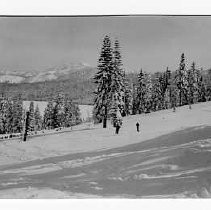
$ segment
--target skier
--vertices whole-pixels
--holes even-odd
[[[121,119],[117,119],[116,123],[115,124],[116,130],[116,134],[118,134],[122,124],[122,120]]]
[[[137,132],[139,132],[139,123],[137,122],[136,124]]]
[[[120,125],[117,121],[116,126],[116,134],[118,134],[119,133]]]

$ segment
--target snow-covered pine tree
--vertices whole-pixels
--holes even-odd
[[[8,134],[13,132],[14,122],[13,117],[14,117],[13,113],[14,114],[13,104],[12,100],[8,98],[5,105],[6,105],[5,108],[6,108],[5,111],[5,117],[6,121],[5,126],[5,133],[9,133]]]
[[[168,109],[171,107],[171,87],[170,89],[171,85],[171,72],[167,66],[167,68],[165,74],[165,86],[166,84],[165,93],[164,100],[165,104],[165,108]]]
[[[4,100],[1,99],[0,102],[0,134],[4,134]]]
[[[20,133],[22,132],[23,124],[22,118],[23,114],[23,102],[21,98],[21,95],[16,95],[18,96],[13,97],[12,104],[12,132],[15,133]]]
[[[122,62],[121,58],[119,41],[116,39],[114,44],[113,57],[113,68],[112,75],[111,80],[112,78],[111,85],[111,97],[114,98],[115,98],[115,103],[116,103],[121,114],[124,116],[126,115],[125,110],[125,102],[124,104],[125,98],[125,91],[126,93],[125,84],[126,80],[125,75],[125,73],[122,68]],[[109,111],[109,112],[110,113],[112,110]]]
[[[12,131],[13,114],[12,108],[12,104],[11,100],[7,98],[3,98],[1,101],[0,119],[0,130],[1,134],[11,133]]]
[[[132,84],[132,115],[138,114],[137,113],[139,107],[138,100],[138,94],[137,85],[133,83]]]
[[[43,128],[48,129],[52,129],[53,127],[53,115],[54,107],[52,99],[51,101],[49,101],[46,108],[45,109],[43,119]]]
[[[156,72],[154,76],[154,79],[152,85],[152,108],[151,106],[152,111],[156,111],[162,109],[163,107],[163,102],[162,91],[160,82],[160,78],[162,74],[163,73],[157,72]]]
[[[129,83],[127,79],[125,79],[125,93],[124,98],[125,110],[125,114],[127,115],[132,114],[132,103],[133,99],[132,92],[132,84]]]
[[[95,89],[94,109],[93,113],[95,118],[96,118],[103,121],[103,128],[107,128],[107,123],[108,113],[110,108],[112,96],[111,93],[111,84],[113,72],[113,56],[110,38],[107,34],[103,40],[103,44],[98,62],[98,71],[95,75],[94,77],[94,81],[97,86],[96,91]]]
[[[196,68],[196,64],[194,63],[193,62],[192,67],[191,65],[193,76],[194,82],[193,86],[194,85],[193,99],[193,103],[197,103],[199,98],[199,82],[201,74],[199,69]]]
[[[5,116],[5,104],[6,100],[2,97],[0,101],[0,134],[4,134],[5,132],[5,125],[6,121]]]
[[[112,96],[112,98],[113,96],[111,105],[110,109],[109,114],[111,118],[111,122],[115,128],[116,125],[117,119],[117,114],[119,110],[119,104],[118,93],[113,93]]]
[[[59,93],[55,98],[54,100],[53,113],[53,128],[57,128],[61,127],[65,119],[64,114],[64,109],[63,111],[64,105],[64,94]]]
[[[40,111],[38,106],[37,104],[35,109],[34,116],[34,125],[35,131],[38,131],[42,129],[42,117],[40,113]]]
[[[159,73],[155,73],[155,77],[153,82],[152,91],[152,105],[151,109],[152,111],[156,111],[159,110],[160,106],[159,101],[160,103],[160,97],[161,93],[159,81]]]
[[[202,74],[203,69],[201,67],[200,73],[199,71],[198,86],[198,102],[205,102],[206,100],[206,87]]]
[[[195,67],[195,63],[193,62],[190,69],[187,72],[187,80],[188,82],[187,89],[188,103],[190,108],[191,108],[191,104],[193,104],[194,94],[194,88],[195,84],[194,86],[195,81],[194,76]]]
[[[170,98],[171,108],[174,110],[172,111],[176,111],[176,108],[179,104],[179,94],[176,78],[175,76],[174,78],[172,78],[170,86],[170,91],[171,93]]]
[[[165,73],[161,73],[159,77],[159,84],[161,93],[160,98],[160,107],[161,109],[165,109],[165,93],[167,88],[166,79],[166,75]]]
[[[120,104],[119,108],[121,113],[124,113],[122,114],[126,115],[125,107],[125,103],[126,87],[127,83],[126,78],[126,74],[124,69],[123,68],[122,59],[120,49],[120,45],[118,40],[116,38],[114,45],[113,58],[114,56],[114,71],[118,80],[117,80],[119,84],[116,86],[119,86],[119,90],[118,88],[117,91],[118,95],[120,95],[120,99],[119,100]]]
[[[146,100],[145,102],[146,88],[146,73],[143,72],[142,69],[141,69],[138,75],[138,79],[137,92],[137,98],[135,99],[136,101],[137,107],[139,114],[143,113],[145,110],[145,104]]]
[[[35,102],[31,101],[29,107],[29,120],[28,118],[29,122],[29,131],[34,131],[35,129],[35,116],[34,103]]]
[[[145,72],[145,77],[146,91],[144,96],[145,102],[145,113],[149,113],[151,111],[152,103],[152,83],[151,74],[146,74]]]
[[[181,106],[187,104],[188,100],[187,102],[187,71],[185,61],[185,57],[184,53],[182,53],[180,62],[179,69],[176,70],[175,79],[175,83],[176,83],[179,95],[179,106]]]
[[[74,118],[74,114],[72,106],[73,106],[72,100],[71,100],[67,98],[65,98],[64,107],[64,113],[65,119],[63,123],[64,123],[63,126],[66,127],[70,127],[74,124],[74,120],[76,120],[72,118]]]

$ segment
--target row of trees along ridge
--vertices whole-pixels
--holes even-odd
[[[182,53],[178,69],[172,72],[167,66],[166,72],[159,72],[152,74],[144,72],[142,68],[138,74],[126,75],[122,64],[119,41],[116,39],[113,47],[109,36],[105,36],[98,61],[98,71],[94,77],[94,82],[96,86],[94,101],[94,117],[97,122],[103,122],[103,128],[106,128],[109,117],[114,123],[117,118],[119,113],[123,116],[130,114],[136,114],[147,113],[154,111],[171,108],[175,111],[176,107],[180,106],[187,105],[191,108],[191,104],[211,100],[211,89],[205,82],[202,69],[197,69],[195,63],[193,62],[190,68],[187,67],[184,53]]]

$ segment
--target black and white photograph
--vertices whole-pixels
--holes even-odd
[[[143,15],[138,15],[36,16],[0,16],[0,199],[56,199],[119,198],[134,199],[211,198],[211,16]]]

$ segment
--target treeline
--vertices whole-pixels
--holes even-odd
[[[208,84],[205,80],[202,74],[202,69],[197,69],[194,61],[189,69],[185,62],[185,57],[182,53],[180,62],[179,67],[176,71],[172,72],[167,68],[165,72],[158,72],[152,76],[152,75],[141,70],[137,76],[137,83],[133,84],[132,90],[133,94],[133,98],[131,106],[131,110],[132,114],[143,113],[165,109],[173,108],[175,110],[177,106],[189,105],[190,109],[192,104],[199,102],[203,102],[207,101],[211,99],[210,88]]]
[[[81,123],[80,112],[77,104],[73,103],[70,98],[63,94],[58,94],[55,98],[49,101],[42,117],[38,105],[34,108],[34,102],[31,100],[28,111],[29,113],[29,118],[27,121],[27,126],[25,125],[26,121],[26,111],[23,107],[23,101],[20,95],[13,98],[1,98],[0,103],[0,134],[9,134],[22,133],[23,129],[27,127],[27,132],[35,132],[45,129],[52,129],[64,127],[69,127]]]
[[[121,117],[131,114],[135,114],[148,113],[154,111],[171,108],[175,111],[177,106],[189,105],[190,109],[192,104],[211,100],[211,71],[207,72],[205,78],[203,68],[197,69],[194,61],[190,67],[187,66],[184,53],[181,56],[179,64],[179,68],[175,71],[171,71],[167,66],[166,72],[158,72],[153,74],[147,73],[142,70],[137,74],[126,75],[123,69],[120,51],[120,45],[118,40],[115,40],[113,48],[110,36],[105,36],[98,62],[98,71],[95,76],[94,79],[96,85],[94,105],[94,116],[96,121],[103,122],[103,126],[105,129],[107,119],[110,118],[115,126],[115,121],[121,120]]]

